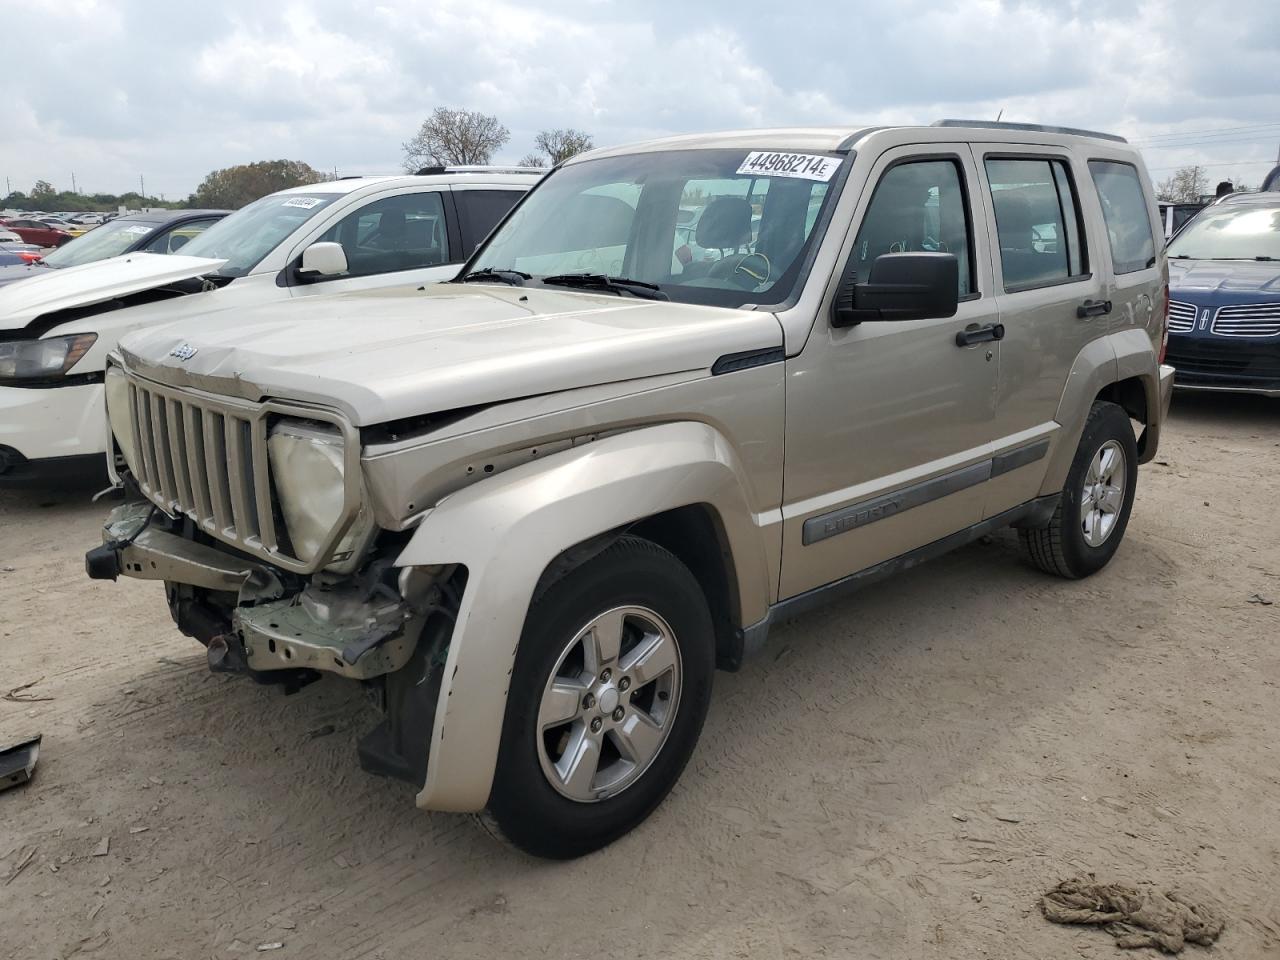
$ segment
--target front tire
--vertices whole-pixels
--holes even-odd
[[[1095,402],[1090,412],[1055,512],[1047,527],[1019,530],[1023,550],[1029,561],[1045,572],[1075,580],[1088,576],[1105,566],[1118,549],[1128,523],[1136,489],[1138,454],[1133,430],[1125,410],[1111,402]]]
[[[498,762],[488,808],[491,821],[511,843],[534,855],[567,860],[603,847],[641,823],[663,799],[679,777],[697,741],[708,708],[714,664],[714,631],[707,603],[696,579],[678,558],[649,540],[626,536],[541,590],[530,605],[512,676]]]

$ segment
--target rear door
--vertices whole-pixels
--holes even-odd
[[[1054,420],[1069,372],[1079,353],[1092,340],[1107,333],[1104,258],[1094,256],[1092,222],[1081,205],[1081,194],[1091,187],[1088,172],[1066,147],[996,143],[973,145],[989,229],[995,240],[995,297],[1005,334],[1002,342],[995,421],[995,470],[989,486],[985,515],[992,516],[1035,497],[1041,485],[1050,445],[1060,427]]]
[[[800,355],[787,361],[785,494],[783,508],[784,543],[780,598],[790,597],[947,536],[980,520],[989,469],[1000,342],[996,339],[959,346],[957,333],[995,324],[997,307],[993,296],[986,223],[977,196],[976,170],[966,144],[932,144],[891,148],[877,160],[854,218],[854,229],[824,302],[828,307],[847,263],[862,277],[877,257],[890,252],[952,252],[960,262],[959,308],[954,317],[914,321],[866,322],[847,328],[831,327],[829,310],[822,311]]]

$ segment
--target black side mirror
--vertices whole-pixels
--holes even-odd
[[[834,327],[849,327],[865,321],[899,321],[952,317],[958,309],[958,260],[951,253],[914,252],[885,254],[876,258],[871,267],[869,279],[859,283],[852,271],[847,272],[835,299],[832,321]]]

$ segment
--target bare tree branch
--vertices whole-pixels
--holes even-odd
[[[1167,202],[1198,202],[1208,189],[1208,180],[1206,170],[1201,166],[1188,166],[1177,169],[1170,177],[1157,185],[1157,196],[1159,200]]]
[[[405,170],[412,172],[425,166],[472,165],[489,163],[494,152],[502,147],[509,139],[509,131],[496,117],[473,111],[437,107],[423,123],[417,134],[403,145]]]
[[[585,132],[569,128],[540,131],[535,138],[536,149],[543,155],[538,165],[555,165],[593,147],[592,137]],[[526,161],[532,158],[538,160],[538,153],[533,153],[525,157]]]

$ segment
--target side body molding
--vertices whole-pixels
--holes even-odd
[[[718,515],[732,554],[741,624],[752,624],[765,616],[770,595],[766,549],[781,549],[767,540],[780,537],[780,524],[753,509],[753,494],[728,440],[707,424],[681,421],[610,436],[512,469],[450,495],[427,513],[397,561],[397,567],[462,563],[469,575],[449,647],[431,737],[427,774],[417,801],[419,807],[462,812],[479,810],[487,803],[497,758],[511,672],[526,613],[540,575],[557,555],[577,543],[656,513],[692,504],[708,504]]]

